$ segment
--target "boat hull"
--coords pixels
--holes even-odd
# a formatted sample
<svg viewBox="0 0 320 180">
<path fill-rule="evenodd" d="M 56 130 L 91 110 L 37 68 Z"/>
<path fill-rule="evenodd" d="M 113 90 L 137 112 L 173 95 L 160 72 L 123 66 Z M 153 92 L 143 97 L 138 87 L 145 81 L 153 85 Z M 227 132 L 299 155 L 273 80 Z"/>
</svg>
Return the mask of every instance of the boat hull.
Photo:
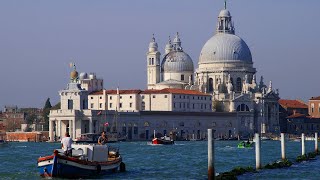
<svg viewBox="0 0 320 180">
<path fill-rule="evenodd" d="M 112 161 L 100 162 L 91 162 L 83 160 L 79 160 L 75 158 L 58 155 L 54 155 L 52 156 L 48 156 L 39 158 L 38 162 L 38 166 L 39 172 L 42 177 L 49 177 L 72 178 L 77 178 L 90 177 L 98 175 L 106 174 L 117 171 L 122 161 L 121 157 L 118 158 Z"/>
<path fill-rule="evenodd" d="M 152 144 L 157 145 L 173 145 L 174 143 L 174 141 L 170 140 L 165 140 L 157 138 L 155 138 L 152 140 Z"/>
</svg>

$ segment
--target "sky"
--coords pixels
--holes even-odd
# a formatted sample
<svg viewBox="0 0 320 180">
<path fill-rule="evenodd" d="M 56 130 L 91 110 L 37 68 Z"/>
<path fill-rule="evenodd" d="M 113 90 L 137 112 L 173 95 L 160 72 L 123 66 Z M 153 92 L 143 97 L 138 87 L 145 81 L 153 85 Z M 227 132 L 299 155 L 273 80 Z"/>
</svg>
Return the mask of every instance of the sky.
<svg viewBox="0 0 320 180">
<path fill-rule="evenodd" d="M 104 88 L 109 89 L 119 87 L 123 89 L 146 89 L 146 52 L 153 33 L 162 53 L 169 36 L 173 37 L 177 31 L 181 36 L 183 50 L 190 55 L 196 68 L 200 52 L 206 41 L 214 35 L 218 15 L 224 4 L 224 0 L 163 0 L 159 1 L 145 0 L 70 0 L 66 1 L 62 0 L 49 1 L 37 0 L 30 1 L 2 0 L 0 4 L 0 75 L 1 79 L 0 94 L 0 106 L 1 110 L 5 105 L 18 105 L 18 107 L 43 107 L 46 99 L 50 98 L 53 105 L 59 102 L 58 91 L 65 88 L 69 80 L 69 62 L 75 62 L 79 72 L 95 72 L 97 76 L 104 79 Z M 270 0 L 266 1 L 248 0 L 228 0 L 227 9 L 231 12 L 236 30 L 236 35 L 240 36 L 248 45 L 251 50 L 254 66 L 257 70 L 257 77 L 263 75 L 266 85 L 271 80 L 275 89 L 279 89 L 280 97 L 287 99 L 300 99 L 306 101 L 313 96 L 320 96 L 320 85 L 318 75 L 320 65 L 319 52 L 320 36 L 319 32 L 320 0 Z"/>
</svg>

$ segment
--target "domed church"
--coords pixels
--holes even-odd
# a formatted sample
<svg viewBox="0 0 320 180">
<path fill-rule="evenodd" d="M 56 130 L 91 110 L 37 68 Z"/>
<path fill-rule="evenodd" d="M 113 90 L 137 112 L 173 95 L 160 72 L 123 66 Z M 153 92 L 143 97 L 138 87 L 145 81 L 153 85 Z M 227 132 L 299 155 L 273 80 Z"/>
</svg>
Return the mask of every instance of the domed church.
<svg viewBox="0 0 320 180">
<path fill-rule="evenodd" d="M 279 132 L 279 106 L 278 102 L 279 96 L 278 90 L 274 90 L 270 81 L 268 87 L 264 84 L 262 75 L 259 83 L 257 83 L 256 76 L 256 70 L 253 65 L 253 60 L 251 52 L 246 42 L 235 33 L 235 29 L 231 14 L 227 8 L 225 2 L 225 8 L 219 12 L 215 34 L 205 43 L 200 53 L 198 64 L 198 68 L 194 70 L 193 62 L 189 55 L 183 51 L 182 45 L 178 32 L 172 43 L 169 36 L 169 41 L 165 46 L 165 52 L 160 63 L 161 55 L 158 49 L 158 46 L 153 35 L 147 54 L 147 63 L 148 89 L 178 88 L 181 89 L 198 90 L 212 95 L 212 111 L 221 112 L 237 112 L 239 123 L 248 132 L 274 133 Z"/>
</svg>

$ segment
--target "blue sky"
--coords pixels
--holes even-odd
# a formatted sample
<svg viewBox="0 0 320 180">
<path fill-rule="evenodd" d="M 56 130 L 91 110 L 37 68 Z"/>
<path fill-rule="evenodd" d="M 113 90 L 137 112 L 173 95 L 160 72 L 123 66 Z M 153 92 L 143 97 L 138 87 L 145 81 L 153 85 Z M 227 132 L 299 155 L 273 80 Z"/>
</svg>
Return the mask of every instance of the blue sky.
<svg viewBox="0 0 320 180">
<path fill-rule="evenodd" d="M 163 0 L 159 1 L 143 0 L 100 0 L 90 1 L 74 0 L 64 1 L 60 0 L 52 1 L 33 0 L 29 1 L 3 0 L 0 4 L 0 74 L 2 81 L 0 91 L 0 107 L 12 104 L 21 107 L 42 107 L 47 97 L 50 97 L 53 105 L 59 101 L 58 91 L 66 87 L 69 80 L 69 62 L 74 61 L 77 65 L 79 71 L 96 72 L 98 77 L 104 78 L 104 85 L 106 89 L 114 88 L 119 85 L 121 89 L 133 88 L 146 89 L 146 51 L 153 32 L 162 52 L 169 35 L 174 36 L 175 32 L 179 31 L 184 49 L 192 58 L 196 68 L 201 48 L 214 33 L 219 12 L 223 8 L 224 0 Z M 320 95 L 320 85 L 317 74 L 320 61 L 318 53 L 320 38 L 319 31 L 320 1 L 316 0 L 301 1 L 297 0 L 270 0 L 266 1 L 246 0 L 229 0 L 228 6 L 234 21 L 237 35 L 244 39 L 250 48 L 253 56 L 254 65 L 258 70 L 257 76 L 263 75 L 267 84 L 269 80 L 273 80 L 273 88 L 279 88 L 281 98 L 298 98 L 304 100 Z"/>
</svg>

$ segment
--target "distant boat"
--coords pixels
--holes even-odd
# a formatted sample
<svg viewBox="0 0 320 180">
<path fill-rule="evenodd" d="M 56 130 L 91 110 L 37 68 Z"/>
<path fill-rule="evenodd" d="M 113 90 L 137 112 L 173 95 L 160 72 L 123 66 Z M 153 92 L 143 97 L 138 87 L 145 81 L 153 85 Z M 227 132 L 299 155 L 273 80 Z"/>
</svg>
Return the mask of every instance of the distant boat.
<svg viewBox="0 0 320 180">
<path fill-rule="evenodd" d="M 267 140 L 271 140 L 271 138 L 264 136 L 262 136 L 261 139 L 263 141 Z"/>
<path fill-rule="evenodd" d="M 237 144 L 239 145 L 236 147 L 241 148 L 248 148 L 253 147 L 253 142 L 247 142 L 243 141 Z"/>
<path fill-rule="evenodd" d="M 85 134 L 81 134 L 80 137 L 77 138 L 73 141 L 76 143 L 97 143 L 98 141 L 99 136 L 100 138 L 100 134 L 94 133 L 83 133 Z"/>
<path fill-rule="evenodd" d="M 38 167 L 40 176 L 45 177 L 73 178 L 85 178 L 115 172 L 120 169 L 120 171 L 125 171 L 125 166 L 119 153 L 118 149 L 111 150 L 108 146 L 102 145 L 96 145 L 86 144 L 88 145 L 80 144 L 72 144 L 72 156 L 65 156 L 62 149 L 56 149 L 53 155 L 38 158 Z"/>
<path fill-rule="evenodd" d="M 155 145 L 173 145 L 174 143 L 174 142 L 171 138 L 171 137 L 166 136 L 166 135 L 160 138 L 157 138 L 155 134 L 155 129 L 154 131 L 154 138 L 152 140 L 152 144 Z"/>
</svg>

